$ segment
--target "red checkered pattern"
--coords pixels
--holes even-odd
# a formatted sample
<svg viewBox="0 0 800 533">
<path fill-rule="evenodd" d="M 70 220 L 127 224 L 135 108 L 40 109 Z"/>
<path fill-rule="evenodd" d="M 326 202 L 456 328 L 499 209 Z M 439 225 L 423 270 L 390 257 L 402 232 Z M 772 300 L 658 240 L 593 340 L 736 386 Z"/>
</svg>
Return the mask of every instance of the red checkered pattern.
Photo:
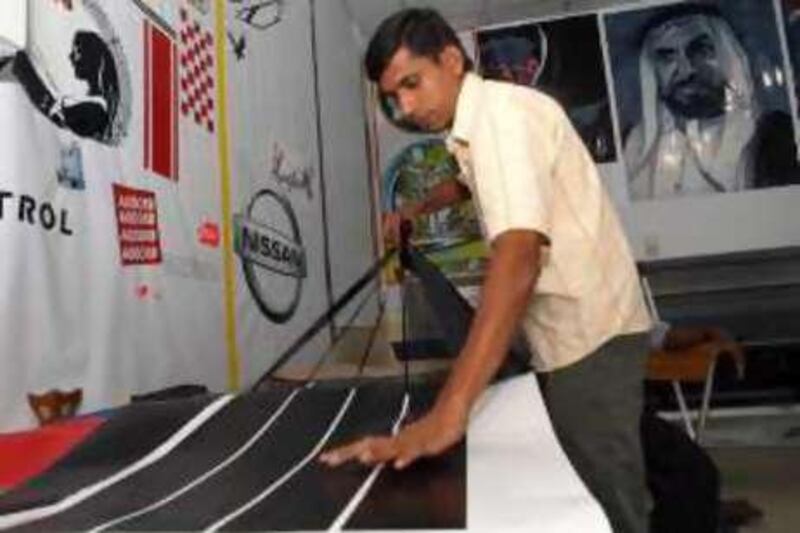
<svg viewBox="0 0 800 533">
<path fill-rule="evenodd" d="M 210 132 L 214 133 L 214 96 L 215 92 L 214 67 L 214 43 L 213 34 L 201 27 L 199 23 L 191 18 L 186 10 L 182 8 L 180 12 L 181 22 L 179 35 L 180 39 L 179 49 L 180 53 L 180 108 L 182 115 L 194 120 L 196 124 L 206 128 Z"/>
</svg>

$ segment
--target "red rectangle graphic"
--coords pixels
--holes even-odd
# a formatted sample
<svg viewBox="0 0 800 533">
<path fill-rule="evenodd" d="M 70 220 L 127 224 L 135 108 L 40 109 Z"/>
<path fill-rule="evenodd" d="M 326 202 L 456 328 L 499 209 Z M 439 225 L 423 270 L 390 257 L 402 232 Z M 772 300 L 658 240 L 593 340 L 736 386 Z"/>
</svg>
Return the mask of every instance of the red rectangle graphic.
<svg viewBox="0 0 800 533">
<path fill-rule="evenodd" d="M 145 20 L 144 71 L 144 140 L 145 168 L 169 179 L 178 180 L 178 165 L 177 104 L 176 45 L 170 36 L 149 22 Z"/>
</svg>

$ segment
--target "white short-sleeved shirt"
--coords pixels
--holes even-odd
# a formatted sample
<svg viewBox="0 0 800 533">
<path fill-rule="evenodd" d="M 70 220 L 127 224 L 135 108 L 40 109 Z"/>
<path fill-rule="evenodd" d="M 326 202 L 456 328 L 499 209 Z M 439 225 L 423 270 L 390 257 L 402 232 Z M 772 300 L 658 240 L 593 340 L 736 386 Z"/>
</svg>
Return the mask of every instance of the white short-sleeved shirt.
<svg viewBox="0 0 800 533">
<path fill-rule="evenodd" d="M 533 230 L 545 236 L 550 242 L 543 250 L 541 270 L 534 294 L 523 319 L 523 328 L 535 354 L 533 364 L 537 370 L 548 371 L 569 365 L 583 358 L 615 335 L 647 331 L 651 325 L 632 254 L 614 208 L 603 186 L 595 164 L 562 108 L 551 98 L 536 90 L 508 83 L 485 80 L 470 72 L 464 79 L 458 99 L 454 123 L 446 143 L 458 161 L 462 172 L 459 179 L 470 189 L 485 237 L 490 242 L 505 231 L 514 229 Z"/>
</svg>

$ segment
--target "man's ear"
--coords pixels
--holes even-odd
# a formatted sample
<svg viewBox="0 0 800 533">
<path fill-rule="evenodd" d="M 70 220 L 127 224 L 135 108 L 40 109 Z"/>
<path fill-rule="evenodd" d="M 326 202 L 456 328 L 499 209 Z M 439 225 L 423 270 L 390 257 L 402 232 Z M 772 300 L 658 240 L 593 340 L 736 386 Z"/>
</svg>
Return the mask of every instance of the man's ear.
<svg viewBox="0 0 800 533">
<path fill-rule="evenodd" d="M 448 44 L 443 48 L 438 57 L 440 64 L 454 73 L 458 75 L 463 74 L 465 61 L 461 49 L 454 45 Z"/>
</svg>

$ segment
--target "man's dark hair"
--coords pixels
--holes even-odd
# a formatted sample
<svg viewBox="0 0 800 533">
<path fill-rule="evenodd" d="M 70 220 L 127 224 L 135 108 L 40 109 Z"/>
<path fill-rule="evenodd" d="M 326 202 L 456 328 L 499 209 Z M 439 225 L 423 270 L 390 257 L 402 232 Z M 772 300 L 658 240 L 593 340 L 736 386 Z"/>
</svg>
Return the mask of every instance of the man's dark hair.
<svg viewBox="0 0 800 533">
<path fill-rule="evenodd" d="M 369 79 L 377 82 L 399 48 L 405 47 L 414 55 L 427 57 L 438 62 L 439 54 L 449 45 L 457 47 L 463 55 L 465 70 L 472 70 L 472 61 L 466 53 L 454 30 L 437 11 L 431 9 L 409 8 L 398 12 L 384 20 L 376 30 L 368 46 L 364 62 Z"/>
</svg>

